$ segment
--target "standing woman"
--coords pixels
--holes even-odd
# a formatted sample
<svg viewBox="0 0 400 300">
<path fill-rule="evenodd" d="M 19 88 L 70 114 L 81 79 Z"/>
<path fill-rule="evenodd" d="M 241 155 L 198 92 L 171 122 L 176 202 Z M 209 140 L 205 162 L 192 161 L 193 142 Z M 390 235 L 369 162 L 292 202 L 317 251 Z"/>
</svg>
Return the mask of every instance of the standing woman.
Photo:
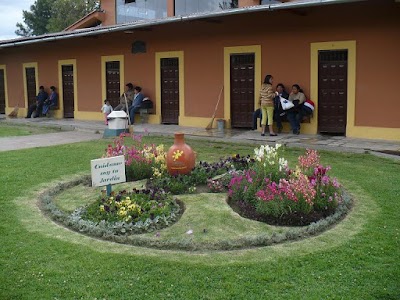
<svg viewBox="0 0 400 300">
<path fill-rule="evenodd" d="M 269 133 L 270 136 L 278 136 L 273 130 L 273 125 L 274 103 L 274 99 L 276 95 L 272 87 L 273 79 L 272 75 L 267 75 L 265 78 L 261 88 L 260 95 L 260 103 L 262 111 L 262 131 L 261 136 L 265 136 L 267 121 L 268 119 Z"/>
</svg>

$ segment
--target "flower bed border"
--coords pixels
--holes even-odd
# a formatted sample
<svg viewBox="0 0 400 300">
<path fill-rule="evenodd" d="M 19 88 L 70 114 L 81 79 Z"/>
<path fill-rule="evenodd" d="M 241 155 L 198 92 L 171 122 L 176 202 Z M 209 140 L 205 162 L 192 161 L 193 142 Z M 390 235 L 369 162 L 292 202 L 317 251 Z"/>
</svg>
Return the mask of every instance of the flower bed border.
<svg viewBox="0 0 400 300">
<path fill-rule="evenodd" d="M 184 211 L 184 206 L 182 202 L 176 199 L 179 208 L 168 216 L 158 216 L 153 219 L 148 219 L 145 221 L 140 221 L 133 224 L 128 224 L 124 222 L 108 222 L 104 221 L 98 222 L 82 219 L 82 216 L 85 209 L 84 207 L 80 207 L 70 214 L 59 209 L 53 202 L 53 197 L 63 190 L 79 185 L 79 184 L 90 185 L 91 181 L 90 175 L 86 175 L 70 181 L 58 183 L 56 186 L 49 189 L 39 195 L 39 208 L 48 215 L 49 215 L 52 220 L 65 226 L 75 231 L 96 237 L 104 238 L 108 240 L 110 236 L 117 236 L 133 234 L 138 234 L 152 232 L 156 230 L 162 229 L 179 220 Z"/>
<path fill-rule="evenodd" d="M 219 240 L 215 242 L 207 243 L 197 243 L 191 240 L 185 241 L 160 240 L 148 237 L 144 237 L 139 234 L 133 234 L 129 235 L 121 231 L 117 235 L 112 229 L 117 228 L 114 226 L 107 226 L 105 222 L 98 223 L 81 219 L 79 213 L 68 214 L 60 210 L 53 202 L 53 197 L 65 189 L 76 186 L 80 184 L 86 184 L 90 183 L 90 176 L 86 175 L 72 180 L 61 182 L 41 193 L 38 198 L 39 208 L 54 221 L 70 229 L 88 236 L 114 242 L 136 246 L 166 250 L 201 251 L 211 251 L 240 250 L 249 248 L 269 246 L 285 242 L 298 240 L 317 235 L 332 227 L 344 218 L 352 208 L 354 201 L 346 191 L 343 195 L 343 201 L 337 208 L 333 214 L 327 217 L 309 225 L 300 227 L 293 227 L 283 233 L 261 234 L 247 237 L 243 237 L 233 240 Z M 171 222 L 178 222 L 180 215 L 175 215 Z M 126 228 L 121 223 L 116 227 L 120 230 Z M 183 213 L 184 209 L 184 204 L 178 201 Z"/>
</svg>

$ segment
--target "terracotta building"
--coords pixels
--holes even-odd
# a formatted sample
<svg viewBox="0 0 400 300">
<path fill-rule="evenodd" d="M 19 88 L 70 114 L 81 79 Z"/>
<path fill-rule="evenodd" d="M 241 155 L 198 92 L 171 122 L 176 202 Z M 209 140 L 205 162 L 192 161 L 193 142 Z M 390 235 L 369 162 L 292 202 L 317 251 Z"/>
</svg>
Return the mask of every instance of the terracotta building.
<svg viewBox="0 0 400 300">
<path fill-rule="evenodd" d="M 331 133 L 345 135 L 349 137 L 400 140 L 400 101 L 397 85 L 400 78 L 400 2 L 394 0 L 364 1 L 356 0 L 262 1 L 250 0 L 226 1 L 184 0 L 102 0 L 100 9 L 79 20 L 62 32 L 39 36 L 0 41 L 0 112 L 10 113 L 18 104 L 20 117 L 24 117 L 30 104 L 34 102 L 40 85 L 57 87 L 60 96 L 59 107 L 55 114 L 56 118 L 73 118 L 85 120 L 102 120 L 100 109 L 105 98 L 110 99 L 114 107 L 127 82 L 141 86 L 145 95 L 154 101 L 154 114 L 150 115 L 149 122 L 204 127 L 209 123 L 222 88 L 223 92 L 217 111 L 217 118 L 224 119 L 228 127 L 249 128 L 252 124 L 252 113 L 259 105 L 259 90 L 265 74 L 274 75 L 274 84 L 282 82 L 290 92 L 291 84 L 299 84 L 307 96 L 315 102 L 316 108 L 310 122 L 302 125 L 302 133 Z"/>
</svg>

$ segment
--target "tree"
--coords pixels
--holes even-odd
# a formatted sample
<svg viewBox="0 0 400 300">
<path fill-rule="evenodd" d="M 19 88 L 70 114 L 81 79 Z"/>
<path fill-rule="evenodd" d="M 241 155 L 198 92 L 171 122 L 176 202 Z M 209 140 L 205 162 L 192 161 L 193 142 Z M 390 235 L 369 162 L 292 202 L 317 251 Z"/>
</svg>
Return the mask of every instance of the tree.
<svg viewBox="0 0 400 300">
<path fill-rule="evenodd" d="M 17 23 L 16 25 L 18 29 L 14 32 L 20 36 L 24 36 L 39 35 L 51 32 L 57 32 L 61 31 L 95 9 L 99 8 L 99 0 L 36 0 L 34 4 L 30 6 L 30 11 L 23 11 L 23 18 L 25 25 L 21 23 Z"/>
<path fill-rule="evenodd" d="M 51 10 L 53 3 L 58 0 L 36 0 L 34 4 L 30 6 L 30 11 L 23 10 L 23 20 L 26 26 L 21 23 L 17 23 L 16 25 L 18 29 L 14 32 L 18 35 L 23 36 L 40 35 L 48 32 L 47 27 L 48 22 L 51 16 Z"/>
<path fill-rule="evenodd" d="M 75 22 L 83 17 L 98 7 L 98 0 L 56 0 L 53 7 L 51 11 L 51 17 L 48 23 L 47 28 L 49 32 L 56 32 L 60 31 L 64 29 Z"/>
</svg>

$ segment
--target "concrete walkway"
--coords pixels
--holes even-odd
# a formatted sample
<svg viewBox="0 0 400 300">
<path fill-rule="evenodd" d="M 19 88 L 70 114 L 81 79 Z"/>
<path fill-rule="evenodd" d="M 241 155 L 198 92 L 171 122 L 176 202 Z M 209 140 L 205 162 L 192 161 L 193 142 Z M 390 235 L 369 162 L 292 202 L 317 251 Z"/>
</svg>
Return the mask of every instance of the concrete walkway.
<svg viewBox="0 0 400 300">
<path fill-rule="evenodd" d="M 175 125 L 138 124 L 134 126 L 134 132 L 140 134 L 148 134 L 172 136 L 176 132 L 183 132 L 185 135 L 201 139 L 214 140 L 220 140 L 239 143 L 270 144 L 280 143 L 290 147 L 296 147 L 360 153 L 369 152 L 379 155 L 400 159 L 400 155 L 388 155 L 383 152 L 400 153 L 400 141 L 392 141 L 349 138 L 341 136 L 311 135 L 302 134 L 298 135 L 283 133 L 276 137 L 262 137 L 258 131 L 247 130 L 227 129 L 222 132 L 216 129 L 206 130 L 202 128 L 190 127 L 186 127 Z M 32 126 L 54 127 L 62 130 L 58 133 L 53 133 L 16 137 L 10 137 L 0 138 L 0 151 L 14 150 L 18 149 L 56 145 L 92 140 L 101 139 L 103 132 L 106 127 L 102 121 L 83 121 L 71 119 L 55 119 L 47 118 L 25 119 L 24 118 L 12 119 L 6 118 L 3 114 L 0 118 L 0 122 Z"/>
</svg>

